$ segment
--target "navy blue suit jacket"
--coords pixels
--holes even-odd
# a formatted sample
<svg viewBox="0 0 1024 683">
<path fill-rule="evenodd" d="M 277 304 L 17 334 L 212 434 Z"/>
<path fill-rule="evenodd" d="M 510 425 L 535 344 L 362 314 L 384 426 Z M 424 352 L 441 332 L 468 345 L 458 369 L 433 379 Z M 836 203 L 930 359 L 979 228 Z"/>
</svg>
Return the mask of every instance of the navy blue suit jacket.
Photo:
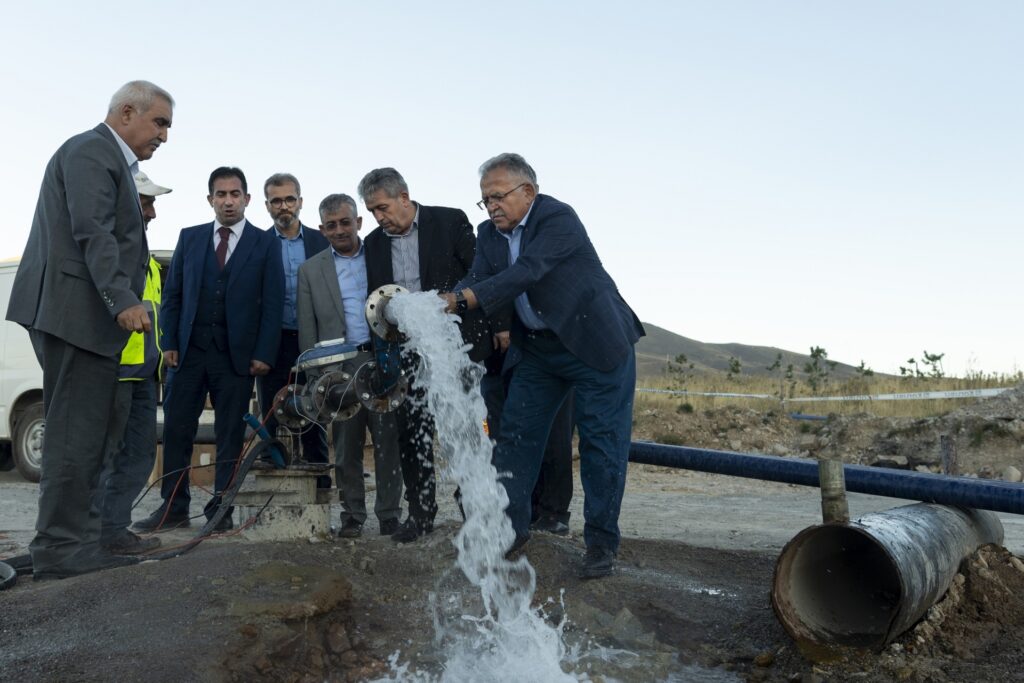
<svg viewBox="0 0 1024 683">
<path fill-rule="evenodd" d="M 228 261 L 229 271 L 225 304 L 228 341 L 233 368 L 239 375 L 248 375 L 251 360 L 259 360 L 272 366 L 275 362 L 280 341 L 284 295 L 284 279 L 279 240 L 273 235 L 246 222 L 239 240 Z M 180 368 L 188 349 L 192 326 L 197 310 L 205 263 L 208 253 L 213 250 L 213 222 L 181 230 L 161 296 L 162 350 L 178 350 Z"/>
<path fill-rule="evenodd" d="M 489 219 L 479 226 L 475 258 L 470 271 L 455 289 L 470 288 L 488 317 L 494 319 L 508 314 L 517 295 L 526 292 L 534 310 L 570 352 L 592 368 L 606 372 L 618 367 L 634 350 L 634 344 L 645 333 L 639 320 L 620 295 L 614 282 L 604 269 L 581 221 L 571 207 L 549 196 L 540 194 L 535 200 L 521 238 L 519 256 L 515 264 L 509 265 L 509 243 Z M 521 359 L 521 342 L 525 329 L 517 316 L 513 316 L 511 344 L 505 364 L 506 372 Z"/>
</svg>

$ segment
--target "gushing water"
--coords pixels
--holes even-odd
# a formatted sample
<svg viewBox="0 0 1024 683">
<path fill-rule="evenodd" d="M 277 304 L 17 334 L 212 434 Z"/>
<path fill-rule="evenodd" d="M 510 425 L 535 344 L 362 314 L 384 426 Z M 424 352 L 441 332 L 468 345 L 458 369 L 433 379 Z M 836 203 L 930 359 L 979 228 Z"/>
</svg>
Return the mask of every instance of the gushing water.
<svg viewBox="0 0 1024 683">
<path fill-rule="evenodd" d="M 458 566 L 471 584 L 478 588 L 482 605 L 477 614 L 464 613 L 449 621 L 435 617 L 436 639 L 444 654 L 444 670 L 440 681 L 587 681 L 586 676 L 565 673 L 561 665 L 576 659 L 577 653 L 564 645 L 562 627 L 548 624 L 539 610 L 530 607 L 536 584 L 534 570 L 523 555 L 510 562 L 503 555 L 515 537 L 509 520 L 504 513 L 508 500 L 491 460 L 491 444 L 483 428 L 487 410 L 478 388 L 482 369 L 468 359 L 454 316 L 444 313 L 444 302 L 433 292 L 395 295 L 387 308 L 409 340 L 406 347 L 422 359 L 415 382 L 427 390 L 428 407 L 434 419 L 447 464 L 443 475 L 460 486 L 466 520 L 454 541 L 458 550 Z M 410 671 L 393 659 L 393 681 L 432 681 L 432 676 Z"/>
</svg>

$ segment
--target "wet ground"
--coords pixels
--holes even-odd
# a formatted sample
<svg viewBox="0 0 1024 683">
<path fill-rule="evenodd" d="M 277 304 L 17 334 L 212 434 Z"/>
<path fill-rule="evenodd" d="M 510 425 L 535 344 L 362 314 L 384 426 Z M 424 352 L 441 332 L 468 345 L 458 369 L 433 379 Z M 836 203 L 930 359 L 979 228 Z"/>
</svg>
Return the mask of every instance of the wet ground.
<svg viewBox="0 0 1024 683">
<path fill-rule="evenodd" d="M 0 669 L 4 681 L 371 680 L 393 672 L 389 659 L 418 671 L 439 673 L 444 663 L 435 639 L 434 618 L 454 609 L 474 608 L 475 594 L 455 567 L 452 540 L 459 525 L 449 486 L 441 486 L 440 529 L 407 547 L 378 536 L 372 520 L 359 540 L 251 544 L 234 537 L 211 539 L 184 557 L 39 585 L 27 580 L 0 595 Z M 774 617 L 767 594 L 778 550 L 799 530 L 820 520 L 816 489 L 632 465 L 621 520 L 624 539 L 615 576 L 585 583 L 574 576 L 582 551 L 581 493 L 575 497 L 569 538 L 537 534 L 525 548 L 539 580 L 535 603 L 543 606 L 553 624 L 565 618 L 565 640 L 589 653 L 572 663 L 574 673 L 596 680 L 649 681 L 835 680 L 892 681 L 1024 680 L 1024 631 L 1008 616 L 986 618 L 978 606 L 990 598 L 1014 607 L 1020 600 L 1015 585 L 1004 595 L 975 579 L 974 617 L 965 610 L 959 624 L 981 619 L 986 629 L 963 629 L 959 654 L 932 633 L 927 650 L 908 635 L 907 649 L 880 655 L 851 653 L 835 663 L 813 664 L 798 653 Z M 36 487 L 4 472 L 0 477 L 0 557 L 21 552 L 31 538 Z M 896 506 L 902 501 L 851 494 L 851 515 Z M 1009 551 L 1024 553 L 1024 519 L 1003 515 Z M 186 531 L 162 534 L 166 546 L 187 539 Z M 154 499 L 139 507 L 137 519 L 159 502 Z M 999 584 L 1007 587 L 1016 576 L 1008 569 Z M 494 680 L 482 671 L 479 680 Z"/>
</svg>

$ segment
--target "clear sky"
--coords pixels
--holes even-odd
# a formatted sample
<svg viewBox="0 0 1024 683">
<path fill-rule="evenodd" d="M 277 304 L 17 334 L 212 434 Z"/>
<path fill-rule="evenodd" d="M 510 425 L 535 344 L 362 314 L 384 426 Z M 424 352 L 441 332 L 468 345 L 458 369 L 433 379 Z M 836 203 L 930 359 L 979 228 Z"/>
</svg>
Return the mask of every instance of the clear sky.
<svg viewBox="0 0 1024 683">
<path fill-rule="evenodd" d="M 542 191 L 574 205 L 620 291 L 642 319 L 700 341 L 769 345 L 805 352 L 812 344 L 826 348 L 831 358 L 889 372 L 923 351 L 944 352 L 947 371 L 1013 372 L 1024 364 L 1019 274 L 1024 172 L 1024 2 L 762 2 L 336 2 L 103 2 L 5 3 L 0 58 L 0 117 L 8 134 L 2 161 L 6 233 L 0 256 L 20 255 L 28 233 L 43 168 L 62 140 L 101 121 L 111 94 L 128 79 L 147 78 L 170 90 L 177 102 L 170 139 L 142 169 L 175 192 L 159 199 L 149 241 L 154 248 L 173 248 L 180 228 L 213 220 L 205 198 L 207 174 L 218 165 L 237 165 L 246 172 L 254 199 L 246 216 L 259 227 L 269 227 L 261 183 L 271 172 L 292 171 L 302 183 L 305 222 L 316 227 L 318 201 L 332 191 L 353 194 L 360 177 L 375 166 L 396 166 L 407 179 L 415 201 L 463 208 L 474 223 L 481 221 L 477 166 L 496 152 L 519 151 L 536 167 Z"/>
</svg>

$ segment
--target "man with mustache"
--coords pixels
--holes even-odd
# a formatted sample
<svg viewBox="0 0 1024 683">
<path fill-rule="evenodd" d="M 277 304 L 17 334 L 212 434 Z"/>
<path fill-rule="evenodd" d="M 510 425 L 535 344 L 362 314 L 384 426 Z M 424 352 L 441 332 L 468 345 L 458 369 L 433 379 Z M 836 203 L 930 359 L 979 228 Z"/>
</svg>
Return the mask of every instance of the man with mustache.
<svg viewBox="0 0 1024 683">
<path fill-rule="evenodd" d="M 29 237 L 12 289 L 7 318 L 28 328 L 36 354 L 43 369 L 43 395 L 47 426 L 43 447 L 36 536 L 29 546 L 36 580 L 65 578 L 127 563 L 99 547 L 101 522 L 92 505 L 106 451 L 115 437 L 112 417 L 118 377 L 119 356 L 131 332 L 150 331 L 153 323 L 141 301 L 149 257 L 142 210 L 133 176 L 140 161 L 149 159 L 168 136 L 174 105 L 170 93 L 147 81 L 131 81 L 113 95 L 104 121 L 93 129 L 70 138 L 55 153 L 46 168 Z"/>
<path fill-rule="evenodd" d="M 257 379 L 257 392 L 261 412 L 266 419 L 265 426 L 271 435 L 276 435 L 277 421 L 271 410 L 275 396 L 289 381 L 289 376 L 299 354 L 305 347 L 300 346 L 297 316 L 297 293 L 298 272 L 301 265 L 314 255 L 328 248 L 328 242 L 320 232 L 302 224 L 299 218 L 303 203 L 299 181 L 294 175 L 287 173 L 275 173 L 264 182 L 265 204 L 274 225 L 268 230 L 280 243 L 285 286 L 280 341 L 276 359 L 268 373 Z M 325 431 L 313 424 L 301 434 L 302 453 L 306 461 L 312 463 L 328 463 Z M 330 488 L 331 482 L 329 475 L 318 476 L 318 488 Z M 292 377 L 292 383 L 304 383 L 303 376 Z"/>
<path fill-rule="evenodd" d="M 354 198 L 344 194 L 331 194 L 320 203 L 320 230 L 331 246 L 300 266 L 298 280 L 299 347 L 305 349 L 311 348 L 318 342 L 342 338 L 358 348 L 358 356 L 345 363 L 345 370 L 354 375 L 358 368 L 373 360 L 370 329 L 365 316 L 367 289 L 366 260 L 362 242 L 358 235 L 362 223 Z M 335 453 L 336 479 L 342 505 L 340 536 L 348 538 L 360 537 L 367 515 L 365 497 L 363 453 L 366 431 L 369 426 L 373 444 L 377 491 L 374 510 L 379 522 L 380 534 L 390 536 L 398 530 L 401 512 L 402 485 L 395 415 L 391 413 L 378 414 L 361 407 L 353 418 L 332 424 Z"/>
</svg>

